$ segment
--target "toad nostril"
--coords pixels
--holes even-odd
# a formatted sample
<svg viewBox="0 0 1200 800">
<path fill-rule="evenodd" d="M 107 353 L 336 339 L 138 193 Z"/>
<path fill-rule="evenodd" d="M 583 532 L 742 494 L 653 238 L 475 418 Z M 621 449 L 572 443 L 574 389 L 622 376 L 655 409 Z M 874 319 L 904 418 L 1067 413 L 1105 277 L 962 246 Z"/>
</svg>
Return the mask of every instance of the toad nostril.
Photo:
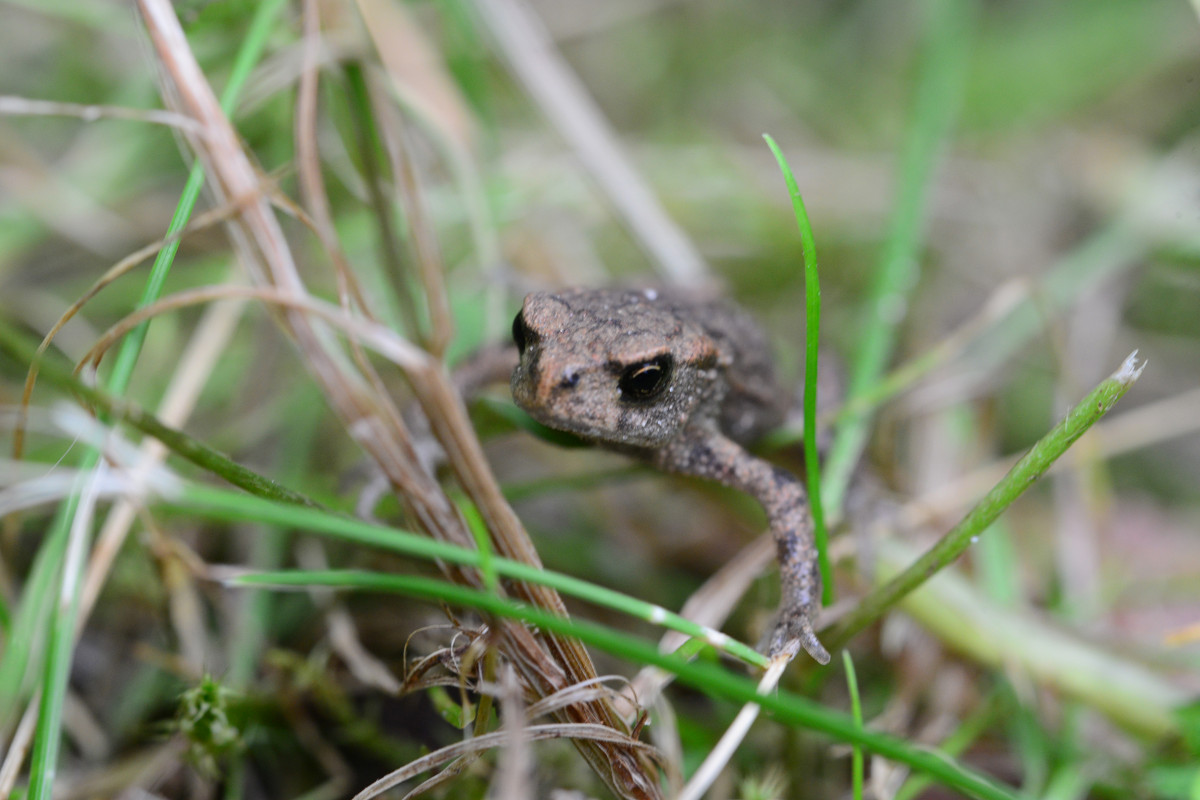
<svg viewBox="0 0 1200 800">
<path fill-rule="evenodd" d="M 580 378 L 579 372 L 573 368 L 569 368 L 564 371 L 559 384 L 560 388 L 570 389 L 574 388 L 578 385 Z"/>
</svg>

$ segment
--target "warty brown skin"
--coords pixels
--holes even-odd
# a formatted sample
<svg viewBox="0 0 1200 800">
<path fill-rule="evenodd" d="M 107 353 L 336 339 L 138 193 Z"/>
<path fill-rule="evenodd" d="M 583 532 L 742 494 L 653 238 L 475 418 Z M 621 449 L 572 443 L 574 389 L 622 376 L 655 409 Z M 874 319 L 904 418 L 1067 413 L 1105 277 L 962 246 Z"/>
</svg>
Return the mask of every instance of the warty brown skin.
<svg viewBox="0 0 1200 800">
<path fill-rule="evenodd" d="M 806 492 L 795 476 L 751 454 L 741 446 L 782 422 L 786 395 L 778 388 L 764 335 L 747 313 L 718 299 L 665 290 L 571 289 L 528 295 L 512 329 L 520 357 L 510 380 L 515 403 L 540 422 L 640 459 L 660 469 L 714 480 L 752 494 L 765 509 L 776 545 L 782 580 L 782 601 L 777 625 L 765 643 L 767 655 L 794 655 L 801 646 L 823 665 L 831 658 L 816 637 L 812 624 L 820 608 L 821 583 Z"/>
</svg>

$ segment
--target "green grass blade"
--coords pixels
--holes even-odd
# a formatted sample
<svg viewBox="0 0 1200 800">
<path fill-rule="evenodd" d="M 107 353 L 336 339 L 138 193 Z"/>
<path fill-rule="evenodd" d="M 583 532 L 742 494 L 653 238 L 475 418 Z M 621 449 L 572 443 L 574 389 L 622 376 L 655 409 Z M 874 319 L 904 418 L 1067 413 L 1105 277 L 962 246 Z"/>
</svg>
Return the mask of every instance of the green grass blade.
<svg viewBox="0 0 1200 800">
<path fill-rule="evenodd" d="M 981 736 L 994 722 L 1000 705 L 997 700 L 997 695 L 993 694 L 983 705 L 960 724 L 939 746 L 940 750 L 956 757 Z M 914 775 L 904 782 L 896 792 L 893 800 L 913 800 L 921 795 L 931 782 L 927 775 Z"/>
<path fill-rule="evenodd" d="M 772 137 L 764 133 L 764 138 L 776 159 L 788 189 L 801 239 L 804 263 L 806 311 L 805 372 L 803 408 L 804 428 L 804 450 L 809 496 L 814 525 L 814 539 L 817 550 L 823 590 L 822 603 L 828 607 L 834 600 L 832 569 L 829 561 L 827 541 L 828 537 L 823 507 L 819 458 L 817 453 L 816 412 L 818 353 L 821 307 L 819 276 L 814 236 L 804 203 L 793 174 L 785 158 Z"/>
<path fill-rule="evenodd" d="M 478 553 L 478 567 L 485 586 L 489 591 L 496 592 L 499 585 L 498 575 L 494 563 L 494 555 L 491 536 L 486 522 L 475 504 L 468 498 L 464 496 L 456 496 L 455 503 L 466 522 L 475 542 Z"/>
<path fill-rule="evenodd" d="M 373 524 L 318 509 L 275 503 L 233 492 L 194 485 L 186 488 L 182 497 L 163 499 L 158 505 L 190 514 L 242 523 L 253 521 L 290 528 L 384 549 L 411 557 L 481 568 L 484 557 L 479 551 L 459 547 L 410 532 Z M 718 631 L 697 624 L 661 607 L 588 582 L 507 559 L 492 556 L 490 565 L 498 576 L 551 587 L 563 593 L 699 639 L 751 665 L 765 669 L 768 662 L 762 654 Z"/>
<path fill-rule="evenodd" d="M 843 650 L 842 654 L 847 683 L 851 704 L 851 717 L 859 729 L 863 729 L 863 720 L 857 680 L 852 658 L 847 650 Z M 864 762 L 861 746 L 855 745 L 852 749 L 852 797 L 856 800 L 862 800 L 863 794 L 863 784 Z"/>
<path fill-rule="evenodd" d="M 654 643 L 583 620 L 568 619 L 487 593 L 428 577 L 350 571 L 280 572 L 245 575 L 232 580 L 231 584 L 249 587 L 322 586 L 397 593 L 430 601 L 469 607 L 497 616 L 519 620 L 557 634 L 570 636 L 633 662 L 656 666 L 674 673 L 681 681 L 710 695 L 738 703 L 757 703 L 781 722 L 814 730 L 840 741 L 852 743 L 891 759 L 904 763 L 967 795 L 984 800 L 1016 800 L 1015 792 L 939 753 L 913 745 L 900 738 L 862 728 L 849 716 L 826 708 L 807 698 L 782 690 L 761 696 L 754 682 L 713 664 L 687 661 L 673 654 L 661 654 Z"/>
<path fill-rule="evenodd" d="M 61 529 L 67 533 L 58 586 L 42 601 L 54 604 L 50 610 L 49 636 L 42 680 L 42 689 L 30 767 L 29 799 L 46 800 L 51 796 L 61 736 L 61 724 L 68 676 L 72 659 L 79 600 L 79 584 L 91 539 L 91 527 L 94 498 L 80 509 L 81 495 L 77 490 L 61 506 L 57 516 L 55 534 Z M 104 469 L 99 465 L 87 475 L 96 476 Z"/>
<path fill-rule="evenodd" d="M 1048 317 L 1067 308 L 1081 296 L 1099 284 L 1139 263 L 1149 247 L 1137 234 L 1127 220 L 1119 218 L 1086 239 L 1062 257 L 1034 283 L 1027 298 L 1006 313 L 995 317 L 988 325 L 970 334 L 969 340 L 954 348 L 955 355 L 947 358 L 947 343 L 943 341 L 898 366 L 864 391 L 846 402 L 836 415 L 834 424 L 841 424 L 855 417 L 872 413 L 877 407 L 910 388 L 930 372 L 951 363 L 967 364 L 976 373 L 991 373 L 1044 330 Z M 764 439 L 764 446 L 771 448 L 790 446 L 802 440 L 802 431 L 794 427 L 774 432 Z"/>
<path fill-rule="evenodd" d="M 37 661 L 34 655 L 38 647 L 44 645 L 46 624 L 49 612 L 48 601 L 52 596 L 59 568 L 66 546 L 66 525 L 55 524 L 50 527 L 51 533 L 39 549 L 23 589 L 23 601 L 17 606 L 10 633 L 4 642 L 3 656 L 0 660 L 0 729 L 9 729 L 15 721 L 14 716 L 22 699 L 28 697 Z"/>
<path fill-rule="evenodd" d="M 1023 679 L 1078 700 L 1116 722 L 1122 728 L 1158 741 L 1180 736 L 1181 729 L 1179 710 L 1189 699 L 1188 693 L 1160 672 L 1139 661 L 1140 655 L 1125 655 L 1066 630 L 1037 613 L 1008 609 L 990 601 L 957 570 L 945 570 L 903 599 L 900 608 L 926 630 L 970 661 L 999 671 L 1018 670 Z M 900 573 L 915 561 L 920 553 L 898 541 L 889 539 L 879 542 L 877 559 L 882 581 Z M 1031 764 L 1016 728 L 1004 737 L 1013 744 L 1027 778 L 1032 775 Z M 1019 710 L 1030 716 L 1025 731 L 1037 731 L 1038 747 L 1044 749 L 1046 736 L 1055 737 L 1041 728 L 1043 720 L 1027 709 Z M 1008 714 L 1010 720 L 1020 716 Z"/>
<path fill-rule="evenodd" d="M 1036 301 L 1023 303 L 998 326 L 969 348 L 970 362 L 975 369 L 990 371 L 1009 358 L 1045 328 L 1047 314 L 1066 308 L 1087 292 L 1103 282 L 1141 262 L 1149 247 L 1127 219 L 1118 218 L 1105 227 L 1090 235 L 1058 260 L 1035 287 Z"/>
<path fill-rule="evenodd" d="M 48 352 L 39 363 L 39 378 L 57 387 L 75 394 L 110 420 L 123 422 L 160 441 L 177 455 L 238 487 L 258 496 L 297 504 L 315 506 L 315 502 L 307 497 L 284 487 L 272 480 L 233 461 L 207 445 L 164 423 L 132 402 L 120 399 L 108 392 L 86 384 L 72 374 L 72 368 Z M 28 366 L 36 350 L 36 343 L 0 319 L 0 352 L 9 356 L 24 367 Z"/>
<path fill-rule="evenodd" d="M 61 738 L 61 716 L 73 652 L 78 604 L 77 596 L 70 602 L 60 602 L 51 614 L 49 646 L 46 655 L 41 702 L 31 761 L 29 794 L 30 800 L 48 800 L 52 789 Z M 259 60 L 276 14 L 285 5 L 284 0 L 266 0 L 259 7 L 237 57 L 234 70 L 221 99 L 222 108 L 231 113 L 250 70 Z M 147 322 L 134 329 L 123 340 L 106 385 L 111 394 L 122 395 L 127 389 L 149 326 Z M 156 301 L 160 296 L 179 244 L 177 237 L 158 253 L 138 305 L 144 307 Z M 197 161 L 190 174 L 168 230 L 168 236 L 178 233 L 186 226 L 204 183 L 203 166 Z M 66 559 L 60 578 L 60 586 L 77 588 L 85 560 L 82 554 L 78 559 Z M 55 539 L 61 529 L 74 523 L 77 501 L 74 497 L 61 506 L 50 538 Z M 100 453 L 90 449 L 83 456 L 80 467 L 84 473 L 99 464 Z M 90 542 L 90 531 L 80 532 L 75 541 L 83 548 Z M 26 601 L 45 602 L 44 598 L 25 597 Z"/>
<path fill-rule="evenodd" d="M 203 163 L 198 160 L 193 166 L 167 231 L 167 244 L 158 252 L 137 307 L 142 308 L 151 304 L 159 298 L 181 241 L 176 235 L 183 230 L 191 216 L 205 180 Z M 286 4 L 286 0 L 265 0 L 259 6 L 238 52 L 232 72 L 220 98 L 221 109 L 228 115 L 233 114 L 242 90 L 255 64 L 259 61 L 276 16 Z M 124 338 L 107 385 L 108 390 L 115 395 L 122 395 L 127 387 L 150 324 L 148 320 L 132 330 Z"/>
<path fill-rule="evenodd" d="M 823 635 L 828 647 L 839 647 L 894 606 L 900 600 L 961 555 L 979 535 L 1069 448 L 1083 433 L 1108 412 L 1138 378 L 1145 365 L 1137 363 L 1135 351 L 1115 373 L 1103 381 L 1070 411 L 1064 419 L 1032 447 L 1007 474 L 959 523 L 907 569 L 886 584 L 873 591 L 844 619 Z"/>
<path fill-rule="evenodd" d="M 275 599 L 267 595 L 250 597 L 237 608 L 229 644 L 229 668 L 224 680 L 233 690 L 244 691 L 250 687 L 263 651 L 273 644 L 276 629 L 272 603 Z M 273 459 L 282 478 L 289 482 L 300 482 L 310 467 L 314 454 L 320 451 L 315 444 L 317 432 L 327 411 L 315 386 L 311 384 L 292 393 L 284 417 L 289 420 L 288 435 Z M 250 563 L 257 569 L 276 569 L 286 562 L 290 538 L 282 529 L 262 527 L 247 545 Z"/>
<path fill-rule="evenodd" d="M 973 6 L 972 0 L 931 0 L 928 5 L 929 25 L 914 102 L 913 116 L 901 158 L 897 200 L 868 301 L 857 352 L 852 363 L 848 389 L 848 403 L 868 392 L 879 379 L 893 351 L 896 333 L 911 291 L 919 279 L 919 262 L 929 190 L 939 153 L 953 125 L 961 99 L 963 78 L 972 30 Z M 864 412 L 843 419 L 836 428 L 826 467 L 826 478 L 823 485 L 825 506 L 835 518 L 840 515 L 850 477 L 866 442 L 871 414 Z"/>
</svg>

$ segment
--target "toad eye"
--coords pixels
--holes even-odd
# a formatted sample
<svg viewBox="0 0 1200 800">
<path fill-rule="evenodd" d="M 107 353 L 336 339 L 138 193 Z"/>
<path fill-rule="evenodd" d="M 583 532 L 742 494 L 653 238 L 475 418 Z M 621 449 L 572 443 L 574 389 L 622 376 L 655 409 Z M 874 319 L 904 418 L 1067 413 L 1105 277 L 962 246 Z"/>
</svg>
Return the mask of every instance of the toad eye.
<svg viewBox="0 0 1200 800">
<path fill-rule="evenodd" d="M 652 399 L 662 392 L 669 382 L 671 367 L 671 356 L 663 355 L 650 360 L 631 365 L 622 372 L 618 385 L 623 401 L 643 402 Z"/>
<path fill-rule="evenodd" d="M 519 354 L 523 355 L 527 345 L 528 341 L 532 336 L 524 319 L 523 312 L 519 312 L 514 319 L 512 329 L 512 338 L 518 350 Z"/>
</svg>

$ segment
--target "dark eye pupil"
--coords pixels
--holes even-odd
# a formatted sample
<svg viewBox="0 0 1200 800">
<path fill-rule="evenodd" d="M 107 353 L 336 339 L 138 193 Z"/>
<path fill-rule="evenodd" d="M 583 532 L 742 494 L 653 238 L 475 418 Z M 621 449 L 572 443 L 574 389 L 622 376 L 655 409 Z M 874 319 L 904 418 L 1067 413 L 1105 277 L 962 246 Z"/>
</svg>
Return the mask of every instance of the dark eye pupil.
<svg viewBox="0 0 1200 800">
<path fill-rule="evenodd" d="M 670 362 L 667 356 L 662 356 L 653 360 L 639 363 L 626 368 L 621 377 L 618 385 L 624 399 L 633 400 L 646 400 L 652 398 L 664 389 L 668 382 Z"/>
<path fill-rule="evenodd" d="M 512 335 L 514 343 L 518 349 L 519 353 L 523 354 L 527 346 L 526 324 L 523 318 L 523 314 L 518 313 L 514 319 L 512 329 Z"/>
</svg>

